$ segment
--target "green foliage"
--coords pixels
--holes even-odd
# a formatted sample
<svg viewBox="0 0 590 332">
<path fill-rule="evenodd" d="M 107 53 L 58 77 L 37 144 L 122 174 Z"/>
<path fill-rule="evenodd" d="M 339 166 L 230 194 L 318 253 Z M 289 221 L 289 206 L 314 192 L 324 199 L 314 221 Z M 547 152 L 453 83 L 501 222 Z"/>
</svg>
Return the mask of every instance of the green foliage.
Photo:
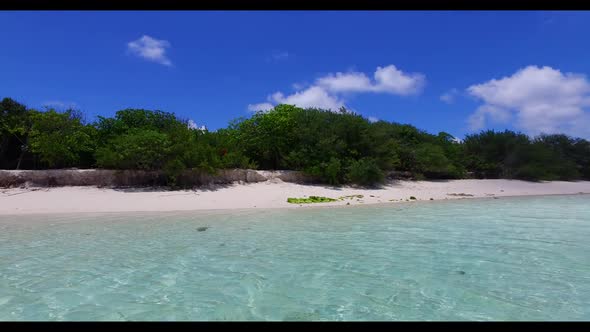
<svg viewBox="0 0 590 332">
<path fill-rule="evenodd" d="M 95 147 L 95 129 L 91 126 L 87 126 L 82 123 L 80 114 L 72 110 L 61 113 L 49 108 L 46 112 L 37 112 L 31 113 L 31 119 L 32 123 L 28 139 L 30 147 L 30 151 L 39 155 L 42 162 L 46 162 L 49 167 L 64 167 L 79 166 L 83 160 L 87 163 L 90 156 Z"/>
<path fill-rule="evenodd" d="M 96 124 L 98 135 L 103 143 L 96 151 L 97 166 L 106 168 L 125 169 L 163 170 L 168 180 L 169 185 L 176 186 L 178 177 L 185 169 L 198 169 L 213 174 L 220 168 L 243 167 L 253 166 L 249 159 L 239 150 L 235 149 L 235 141 L 231 131 L 225 130 L 214 133 L 189 128 L 187 122 L 177 118 L 172 114 L 159 111 L 128 109 L 117 112 L 114 118 L 100 118 Z"/>
<path fill-rule="evenodd" d="M 446 155 L 442 147 L 431 143 L 423 143 L 416 148 L 415 153 L 416 170 L 421 173 L 430 178 L 454 178 L 459 177 L 457 168 L 454 166 Z"/>
<path fill-rule="evenodd" d="M 167 178 L 167 184 L 172 187 L 178 186 L 178 178 L 186 168 L 183 162 L 178 159 L 169 160 L 164 166 L 163 170 Z"/>
<path fill-rule="evenodd" d="M 359 160 L 355 160 L 351 161 L 347 169 L 346 179 L 351 183 L 367 186 L 371 186 L 383 182 L 384 178 L 383 172 L 378 166 L 376 162 L 372 159 L 367 158 L 363 158 Z"/>
<path fill-rule="evenodd" d="M 580 148 L 576 145 L 584 140 L 576 141 L 564 135 L 544 135 L 532 140 L 527 135 L 507 131 L 501 132 L 487 131 L 479 134 L 468 136 L 465 140 L 466 166 L 480 177 L 505 178 L 511 178 L 535 181 L 540 180 L 572 180 L 582 178 L 588 163 L 588 149 Z"/>
<path fill-rule="evenodd" d="M 337 185 L 342 182 L 343 172 L 341 161 L 335 157 L 331 157 L 328 162 L 321 162 L 316 165 L 309 166 L 305 171 L 309 174 L 323 180 L 332 185 Z"/>
<path fill-rule="evenodd" d="M 321 203 L 338 201 L 335 199 L 326 197 L 316 196 L 311 196 L 307 198 L 288 198 L 287 201 L 288 203 L 297 204 Z"/>
<path fill-rule="evenodd" d="M 280 105 L 268 112 L 257 112 L 249 119 L 236 123 L 235 130 L 231 132 L 234 136 L 234 142 L 249 156 L 254 159 L 261 168 L 266 169 L 282 169 L 286 167 L 285 158 L 294 143 L 296 126 L 296 115 L 304 110 L 288 105 Z"/>
<path fill-rule="evenodd" d="M 167 161 L 170 152 L 171 144 L 169 137 L 165 134 L 151 129 L 135 129 L 135 128 L 120 136 L 117 136 L 110 140 L 108 144 L 104 147 L 99 148 L 96 152 L 97 165 L 104 168 L 123 169 L 156 170 L 161 169 Z"/>
<path fill-rule="evenodd" d="M 16 158 L 20 167 L 20 161 L 24 153 L 27 149 L 28 134 L 31 126 L 31 115 L 34 111 L 28 109 L 23 105 L 9 98 L 4 98 L 0 103 L 0 168 L 9 168 L 17 165 Z"/>
<path fill-rule="evenodd" d="M 27 108 L 23 105 L 10 98 L 4 98 L 0 103 L 0 132 L 3 134 L 25 134 L 26 129 L 27 115 Z"/>
<path fill-rule="evenodd" d="M 461 143 L 445 131 L 434 135 L 410 125 L 380 121 L 371 123 L 363 117 L 343 108 L 336 112 L 313 108 L 304 109 L 291 105 L 279 105 L 267 112 L 258 112 L 247 118 L 236 119 L 226 128 L 211 132 L 188 128 L 188 122 L 170 113 L 157 110 L 133 109 L 120 110 L 112 117 L 98 117 L 93 124 L 84 124 L 81 113 L 76 111 L 57 112 L 51 109 L 44 112 L 33 110 L 9 98 L 0 100 L 0 168 L 21 168 L 30 169 L 64 167 L 92 167 L 162 171 L 170 185 L 178 187 L 180 175 L 186 170 L 199 170 L 214 174 L 220 169 L 236 168 L 297 170 L 313 176 L 319 181 L 333 185 L 354 184 L 367 186 L 381 183 L 392 171 L 409 173 L 417 179 L 462 178 L 466 177 L 523 179 L 532 181 L 590 179 L 590 141 L 563 135 L 544 135 L 532 138 L 521 133 L 486 131 L 468 136 Z"/>
</svg>

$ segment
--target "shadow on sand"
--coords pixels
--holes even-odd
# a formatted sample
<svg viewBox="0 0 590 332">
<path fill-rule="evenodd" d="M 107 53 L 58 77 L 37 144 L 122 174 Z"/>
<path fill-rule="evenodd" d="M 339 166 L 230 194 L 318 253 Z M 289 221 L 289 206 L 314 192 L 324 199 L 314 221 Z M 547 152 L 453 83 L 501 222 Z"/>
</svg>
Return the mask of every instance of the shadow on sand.
<svg viewBox="0 0 590 332">
<path fill-rule="evenodd" d="M 133 186 L 117 187 L 109 188 L 116 191 L 130 193 L 153 192 L 176 192 L 180 193 L 185 192 L 209 192 L 216 191 L 220 189 L 228 188 L 240 185 L 241 184 L 235 184 L 212 184 L 199 186 L 189 187 L 191 188 L 185 187 L 152 186 L 132 187 Z"/>
</svg>

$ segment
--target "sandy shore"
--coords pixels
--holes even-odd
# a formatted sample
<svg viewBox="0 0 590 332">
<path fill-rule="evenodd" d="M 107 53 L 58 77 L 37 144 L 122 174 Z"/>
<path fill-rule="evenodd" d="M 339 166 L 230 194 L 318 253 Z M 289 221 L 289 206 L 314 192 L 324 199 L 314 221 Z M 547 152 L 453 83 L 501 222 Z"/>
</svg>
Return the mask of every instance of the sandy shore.
<svg viewBox="0 0 590 332">
<path fill-rule="evenodd" d="M 436 181 L 400 181 L 389 184 L 379 189 L 359 189 L 347 187 L 337 188 L 322 186 L 301 185 L 278 180 L 249 184 L 238 184 L 205 189 L 178 191 L 169 191 L 153 189 L 108 189 L 92 187 L 73 187 L 10 189 L 0 189 L 0 215 L 43 213 L 108 212 L 141 211 L 177 211 L 223 209 L 266 208 L 304 208 L 308 206 L 359 205 L 402 202 L 413 196 L 420 201 L 491 197 L 590 193 L 590 181 L 570 182 L 549 182 L 537 183 L 512 180 L 468 180 Z M 287 197 L 324 196 L 334 198 L 351 195 L 363 195 L 362 198 L 348 198 L 337 202 L 299 205 L 287 203 Z"/>
</svg>

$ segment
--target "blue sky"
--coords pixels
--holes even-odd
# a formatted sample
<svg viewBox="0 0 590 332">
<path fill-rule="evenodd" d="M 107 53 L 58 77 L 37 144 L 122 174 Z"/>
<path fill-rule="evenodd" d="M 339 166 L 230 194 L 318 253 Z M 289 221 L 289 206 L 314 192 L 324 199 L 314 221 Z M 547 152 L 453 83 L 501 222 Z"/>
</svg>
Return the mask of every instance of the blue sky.
<svg viewBox="0 0 590 332">
<path fill-rule="evenodd" d="M 200 12 L 196 11 L 44 12 L 0 12 L 0 37 L 4 44 L 0 52 L 0 97 L 9 96 L 37 109 L 49 103 L 59 107 L 70 104 L 85 112 L 92 121 L 96 115 L 113 115 L 117 110 L 132 107 L 169 111 L 214 130 L 226 126 L 231 119 L 250 115 L 254 104 L 262 108 L 281 102 L 291 102 L 302 105 L 343 105 L 367 117 L 412 124 L 433 133 L 444 130 L 458 137 L 484 128 L 520 130 L 532 135 L 542 132 L 565 132 L 576 136 L 590 137 L 590 84 L 586 76 L 590 71 L 589 50 L 590 12 L 496 12 L 446 11 L 434 12 L 386 11 L 282 12 L 268 11 Z"/>
</svg>

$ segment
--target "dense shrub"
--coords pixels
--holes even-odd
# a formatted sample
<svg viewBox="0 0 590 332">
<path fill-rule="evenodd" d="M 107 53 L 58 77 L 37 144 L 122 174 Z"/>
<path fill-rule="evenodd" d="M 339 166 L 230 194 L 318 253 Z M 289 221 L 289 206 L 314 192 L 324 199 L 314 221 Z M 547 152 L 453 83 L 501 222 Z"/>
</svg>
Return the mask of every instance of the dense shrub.
<svg viewBox="0 0 590 332">
<path fill-rule="evenodd" d="M 350 164 L 347 169 L 346 178 L 348 182 L 361 185 L 368 186 L 374 185 L 383 182 L 384 178 L 383 172 L 378 166 L 374 159 L 364 158 L 359 160 L 353 160 Z"/>
<path fill-rule="evenodd" d="M 72 110 L 61 113 L 51 109 L 44 112 L 35 112 L 31 114 L 31 126 L 26 141 L 31 152 L 39 155 L 41 161 L 45 162 L 49 168 L 58 168 L 77 166 L 87 167 L 92 165 L 92 154 L 95 148 L 95 128 L 91 126 L 87 126 L 82 123 L 81 114 Z"/>
<path fill-rule="evenodd" d="M 169 156 L 171 143 L 166 134 L 147 129 L 132 129 L 121 136 L 117 136 L 110 140 L 106 146 L 99 148 L 96 153 L 97 165 L 102 168 L 123 169 L 156 170 L 162 168 L 166 162 Z"/>
<path fill-rule="evenodd" d="M 94 123 L 85 123 L 81 112 L 70 110 L 59 112 L 51 109 L 41 112 L 27 107 L 9 98 L 4 98 L 0 103 L 0 169 L 34 169 L 76 167 L 96 167 L 123 170 L 142 170 L 156 174 L 166 174 L 152 182 L 176 185 L 185 170 L 197 170 L 199 174 L 214 174 L 221 168 L 285 169 L 302 171 L 325 183 L 336 185 L 350 183 L 362 185 L 374 185 L 384 181 L 384 175 L 393 171 L 411 175 L 417 179 L 464 178 L 468 176 L 483 178 L 505 178 L 531 180 L 565 180 L 590 179 L 590 141 L 560 134 L 532 137 L 512 131 L 485 131 L 467 136 L 462 143 L 444 131 L 434 135 L 410 125 L 381 121 L 372 123 L 363 117 L 343 108 L 336 112 L 312 108 L 304 109 L 290 105 L 279 105 L 267 112 L 258 112 L 247 118 L 235 119 L 227 128 L 211 131 L 190 128 L 187 121 L 161 110 L 129 109 L 120 110 L 112 117 L 98 117 Z"/>
</svg>

